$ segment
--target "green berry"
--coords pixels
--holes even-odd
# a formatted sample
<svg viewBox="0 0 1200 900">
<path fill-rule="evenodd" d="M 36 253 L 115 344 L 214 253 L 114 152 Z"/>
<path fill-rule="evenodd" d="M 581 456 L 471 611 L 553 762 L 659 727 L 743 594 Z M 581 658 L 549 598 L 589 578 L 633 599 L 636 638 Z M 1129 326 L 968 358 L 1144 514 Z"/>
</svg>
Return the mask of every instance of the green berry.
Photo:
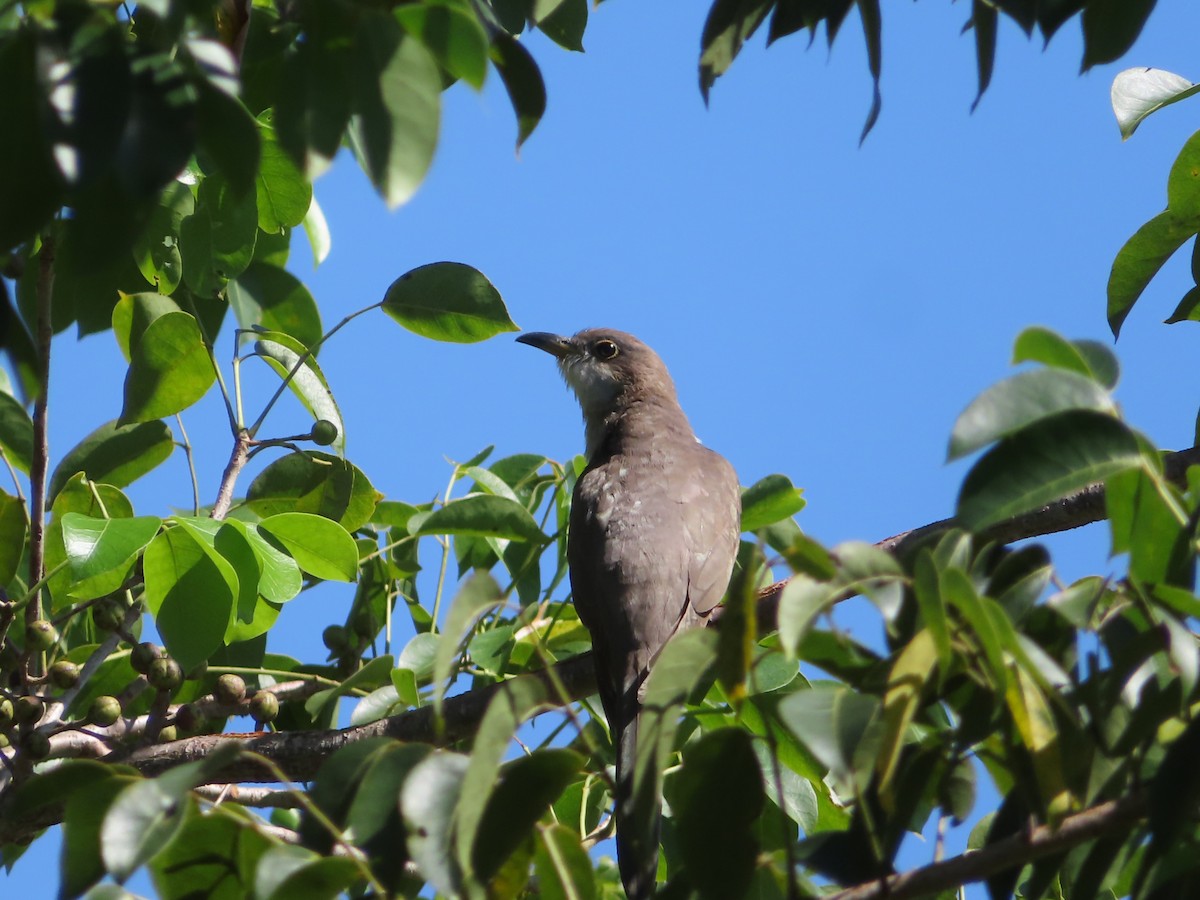
<svg viewBox="0 0 1200 900">
<path fill-rule="evenodd" d="M 38 697 L 30 695 L 24 695 L 16 699 L 14 719 L 18 724 L 29 725 L 37 723 L 43 716 L 45 709 L 43 701 Z"/>
<path fill-rule="evenodd" d="M 322 639 L 326 647 L 335 654 L 344 652 L 349 648 L 349 644 L 345 627 L 338 625 L 331 625 L 323 630 Z"/>
<path fill-rule="evenodd" d="M 172 742 L 178 739 L 178 734 L 176 726 L 166 726 L 160 730 L 157 740 L 158 743 L 167 743 Z"/>
<path fill-rule="evenodd" d="M 153 660 L 147 673 L 147 679 L 152 687 L 160 691 L 173 692 L 179 687 L 183 680 L 183 674 L 178 662 L 167 655 Z"/>
<path fill-rule="evenodd" d="M 227 705 L 233 705 L 239 703 L 245 698 L 246 686 L 242 678 L 233 674 L 224 674 L 218 679 L 214 688 L 214 695 L 220 704 Z"/>
<path fill-rule="evenodd" d="M 258 690 L 250 699 L 250 714 L 257 722 L 264 723 L 273 721 L 277 717 L 279 710 L 279 701 L 275 694 L 268 691 Z"/>
<path fill-rule="evenodd" d="M 291 830 L 295 831 L 299 827 L 301 819 L 299 811 L 295 809 L 283 808 L 277 808 L 271 811 L 270 820 L 271 824 Z"/>
<path fill-rule="evenodd" d="M 36 761 L 46 759 L 50 754 L 51 749 L 49 737 L 41 731 L 29 731 L 22 735 L 20 741 L 20 748 L 28 757 Z"/>
<path fill-rule="evenodd" d="M 182 704 L 176 711 L 174 717 L 174 723 L 179 730 L 186 732 L 194 732 L 198 723 L 198 718 L 194 709 L 190 704 Z"/>
<path fill-rule="evenodd" d="M 130 655 L 130 663 L 134 671 L 144 675 L 148 673 L 155 660 L 162 658 L 163 654 L 162 648 L 152 642 L 143 642 L 133 648 Z"/>
<path fill-rule="evenodd" d="M 92 607 L 92 616 L 95 626 L 102 631 L 110 632 L 115 630 L 123 624 L 125 611 L 120 604 L 113 602 L 105 602 Z"/>
<path fill-rule="evenodd" d="M 324 419 L 320 419 L 314 423 L 310 435 L 310 439 L 316 444 L 322 446 L 327 446 L 332 444 L 337 440 L 339 433 L 337 426 L 331 421 Z"/>
<path fill-rule="evenodd" d="M 59 637 L 58 631 L 50 621 L 42 619 L 28 624 L 25 631 L 26 648 L 30 651 L 43 651 L 52 647 L 57 641 Z"/>
<path fill-rule="evenodd" d="M 12 725 L 15 715 L 15 709 L 12 700 L 6 697 L 0 697 L 0 731 L 5 730 Z"/>
<path fill-rule="evenodd" d="M 117 698 L 110 695 L 103 695 L 94 699 L 90 707 L 89 716 L 90 722 L 101 727 L 109 726 L 115 723 L 122 713 L 120 703 Z"/>
<path fill-rule="evenodd" d="M 48 676 L 52 684 L 61 689 L 69 689 L 77 683 L 80 673 L 80 667 L 76 664 L 65 660 L 61 660 L 49 668 Z"/>
</svg>

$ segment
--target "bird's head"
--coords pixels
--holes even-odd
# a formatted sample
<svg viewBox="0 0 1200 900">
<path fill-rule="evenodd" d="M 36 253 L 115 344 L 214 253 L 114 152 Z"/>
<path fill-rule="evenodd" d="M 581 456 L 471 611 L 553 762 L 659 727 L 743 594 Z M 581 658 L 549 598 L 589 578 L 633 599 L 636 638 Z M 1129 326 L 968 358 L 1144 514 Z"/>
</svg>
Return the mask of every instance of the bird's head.
<svg viewBox="0 0 1200 900">
<path fill-rule="evenodd" d="M 577 397 L 589 423 L 600 421 L 614 413 L 619 413 L 638 400 L 664 399 L 672 404 L 677 403 L 673 382 L 664 364 L 654 351 L 634 336 L 614 329 L 599 328 L 582 330 L 570 338 L 542 331 L 521 334 L 516 340 L 548 352 L 556 358 L 562 375 Z"/>
</svg>

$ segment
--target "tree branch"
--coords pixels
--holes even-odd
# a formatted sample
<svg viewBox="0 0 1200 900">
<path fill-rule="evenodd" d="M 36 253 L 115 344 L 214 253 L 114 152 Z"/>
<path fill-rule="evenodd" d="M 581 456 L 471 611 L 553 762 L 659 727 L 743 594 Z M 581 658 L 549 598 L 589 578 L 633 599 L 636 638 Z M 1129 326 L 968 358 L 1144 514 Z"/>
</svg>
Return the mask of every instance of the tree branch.
<svg viewBox="0 0 1200 900">
<path fill-rule="evenodd" d="M 1010 868 L 1021 866 L 1040 858 L 1069 850 L 1081 844 L 1113 832 L 1128 829 L 1147 814 L 1146 796 L 1139 793 L 1114 801 L 1102 803 L 1067 817 L 1057 829 L 1040 824 L 1030 830 L 996 842 L 984 848 L 887 878 L 866 883 L 824 896 L 823 900 L 909 900 L 932 895 L 969 883 L 979 881 Z"/>
<path fill-rule="evenodd" d="M 44 575 L 45 515 L 49 455 L 48 444 L 48 400 L 51 346 L 53 335 L 51 312 L 55 272 L 55 244 L 53 235 L 46 235 L 39 252 L 39 268 L 36 288 L 37 306 L 35 339 L 38 357 L 38 375 L 41 387 L 35 400 L 33 417 L 34 433 L 30 477 L 31 482 L 29 566 L 30 585 L 37 585 Z M 31 623 L 41 618 L 41 591 L 38 590 L 26 607 L 26 622 Z"/>
</svg>

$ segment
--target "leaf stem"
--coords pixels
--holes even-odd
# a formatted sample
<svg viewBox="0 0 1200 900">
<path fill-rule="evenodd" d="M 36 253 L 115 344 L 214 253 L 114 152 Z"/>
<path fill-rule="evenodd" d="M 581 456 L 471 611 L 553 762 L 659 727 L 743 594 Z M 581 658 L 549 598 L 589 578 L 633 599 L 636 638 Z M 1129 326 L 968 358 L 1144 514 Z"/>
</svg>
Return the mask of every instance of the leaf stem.
<svg viewBox="0 0 1200 900">
<path fill-rule="evenodd" d="M 175 418 L 183 439 L 181 446 L 184 451 L 189 472 L 193 496 L 193 514 L 199 517 L 200 507 L 199 487 L 192 446 L 180 414 L 176 414 Z"/>
<path fill-rule="evenodd" d="M 382 307 L 383 300 L 348 315 L 326 333 L 300 356 L 284 378 L 255 421 L 247 430 L 252 437 L 256 434 L 268 414 L 297 373 L 322 345 L 352 320 L 371 310 Z"/>
<path fill-rule="evenodd" d="M 37 308 L 36 321 L 36 336 L 39 392 L 35 400 L 33 420 L 34 440 L 30 476 L 31 488 L 30 513 L 29 581 L 34 585 L 26 610 L 26 622 L 31 623 L 41 618 L 41 602 L 40 591 L 44 581 L 45 535 L 45 513 L 49 456 L 48 439 L 48 402 L 51 346 L 53 331 L 51 314 L 55 273 L 56 243 L 53 234 L 47 234 L 39 251 L 39 266 L 36 289 Z M 36 675 L 36 664 L 32 658 L 28 662 L 26 675 Z"/>
</svg>

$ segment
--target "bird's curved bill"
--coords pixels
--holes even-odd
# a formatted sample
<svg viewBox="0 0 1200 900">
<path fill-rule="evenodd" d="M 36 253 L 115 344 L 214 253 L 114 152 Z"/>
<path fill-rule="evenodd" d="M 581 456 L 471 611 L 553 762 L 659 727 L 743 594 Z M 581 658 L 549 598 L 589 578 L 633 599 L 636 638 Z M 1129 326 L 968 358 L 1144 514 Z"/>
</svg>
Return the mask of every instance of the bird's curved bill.
<svg viewBox="0 0 1200 900">
<path fill-rule="evenodd" d="M 574 343 L 570 338 L 547 332 L 528 332 L 518 336 L 515 341 L 535 347 L 549 353 L 557 358 L 562 359 L 575 354 L 577 349 Z"/>
</svg>

